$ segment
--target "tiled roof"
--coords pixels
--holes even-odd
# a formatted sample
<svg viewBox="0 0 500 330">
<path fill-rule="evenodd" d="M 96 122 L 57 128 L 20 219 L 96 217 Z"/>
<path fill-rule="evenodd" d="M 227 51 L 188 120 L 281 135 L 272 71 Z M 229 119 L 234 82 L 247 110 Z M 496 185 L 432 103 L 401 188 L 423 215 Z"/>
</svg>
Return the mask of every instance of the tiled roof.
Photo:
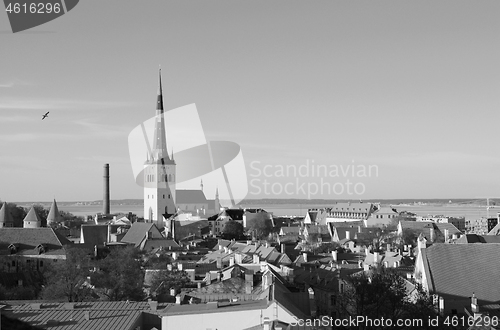
<svg viewBox="0 0 500 330">
<path fill-rule="evenodd" d="M 205 195 L 202 190 L 176 190 L 176 203 L 179 204 L 207 204 L 207 200 Z"/>
<path fill-rule="evenodd" d="M 353 239 L 356 237 L 356 233 L 358 232 L 358 228 L 356 227 L 350 228 L 352 227 L 337 227 L 333 230 L 335 230 L 334 235 L 335 237 L 335 231 L 337 234 L 337 238 L 340 240 L 347 238 L 347 232 L 349 232 L 350 238 Z"/>
<path fill-rule="evenodd" d="M 500 254 L 500 244 L 490 243 L 492 244 L 435 244 L 425 249 L 421 249 L 427 261 L 424 265 L 428 270 L 430 275 L 429 283 L 431 282 L 435 293 L 442 295 L 446 295 L 462 297 L 471 297 L 474 292 L 480 301 L 495 302 L 500 301 L 500 287 L 498 284 L 498 277 L 500 273 L 500 264 L 497 259 Z"/>
<path fill-rule="evenodd" d="M 467 234 L 460 237 L 460 238 L 455 241 L 455 243 L 459 244 L 476 243 L 500 243 L 500 236 L 492 235 L 485 235 L 483 236 L 475 234 Z"/>
<path fill-rule="evenodd" d="M 0 222 L 3 223 L 13 225 L 13 218 L 6 202 L 5 201 L 0 209 Z"/>
<path fill-rule="evenodd" d="M 204 235 L 204 234 L 208 234 L 209 230 L 208 220 L 200 220 L 190 221 L 186 220 L 182 221 L 177 221 L 178 220 L 174 221 L 174 229 L 175 239 L 180 240 L 192 235 L 196 237 L 200 237 Z"/>
<path fill-rule="evenodd" d="M 51 228 L 2 228 L 0 231 L 0 250 L 6 250 L 10 244 L 19 244 L 18 251 L 27 250 L 31 250 L 37 247 L 38 245 L 43 244 L 47 247 L 49 251 L 52 249 L 59 249 L 65 245 L 71 245 L 71 242 Z"/>
<path fill-rule="evenodd" d="M 172 239 L 160 238 L 151 238 L 153 239 L 149 239 L 146 241 L 143 249 L 147 251 L 149 251 L 158 248 L 169 249 L 170 247 L 175 248 L 180 248 L 179 244 L 173 240 Z"/>
<path fill-rule="evenodd" d="M 33 205 L 30 209 L 29 211 L 23 220 L 25 222 L 37 222 L 41 223 L 41 219 L 37 213 L 36 212 Z"/>
<path fill-rule="evenodd" d="M 139 222 L 135 222 L 127 232 L 123 238 L 122 238 L 121 242 L 126 243 L 137 245 L 141 243 L 146 237 L 149 231 L 153 232 L 153 238 L 161 238 L 162 236 L 158 229 L 153 223 Z"/>
<path fill-rule="evenodd" d="M 145 312 L 157 314 L 152 312 L 147 302 L 126 302 L 122 301 L 114 302 L 92 302 L 74 303 L 74 309 L 66 308 L 72 303 L 44 303 L 37 309 L 33 307 L 40 304 L 25 303 L 20 305 L 9 305 L 8 301 L 2 303 L 8 305 L 2 309 L 2 313 L 10 317 L 15 318 L 36 326 L 46 327 L 52 330 L 122 330 L 133 329 L 140 325 L 142 329 L 141 320 L 141 314 Z M 158 309 L 164 308 L 167 304 L 158 304 Z M 89 313 L 90 320 L 85 320 L 85 313 Z"/>
<path fill-rule="evenodd" d="M 448 234 L 450 235 L 454 235 L 454 234 L 458 235 L 462 235 L 462 232 L 455 227 L 452 223 L 434 223 L 435 227 L 444 235 L 445 231 L 445 229 L 448 229 Z"/>
<path fill-rule="evenodd" d="M 283 235 L 294 234 L 300 234 L 301 230 L 301 228 L 299 227 L 282 227 L 279 231 L 283 233 Z"/>
<path fill-rule="evenodd" d="M 307 229 L 308 234 L 315 234 L 330 235 L 330 233 L 327 225 L 309 225 L 311 226 L 306 226 L 306 231 Z"/>
<path fill-rule="evenodd" d="M 63 221 L 63 218 L 60 216 L 56 201 L 54 199 L 48 214 L 47 218 L 47 222 L 49 223 L 54 222 L 58 223 Z"/>
<path fill-rule="evenodd" d="M 343 203 L 337 203 L 332 206 L 331 211 L 334 212 L 369 212 L 373 209 L 373 204 L 369 203 L 362 203 L 356 202 L 354 203 L 347 202 Z"/>
</svg>

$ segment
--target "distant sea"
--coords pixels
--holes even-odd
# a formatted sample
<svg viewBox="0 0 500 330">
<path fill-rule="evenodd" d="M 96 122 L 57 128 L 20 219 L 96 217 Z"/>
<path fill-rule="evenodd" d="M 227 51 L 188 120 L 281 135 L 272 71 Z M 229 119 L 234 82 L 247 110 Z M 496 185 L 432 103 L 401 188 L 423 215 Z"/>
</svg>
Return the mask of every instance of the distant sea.
<svg viewBox="0 0 500 330">
<path fill-rule="evenodd" d="M 450 204 L 434 205 L 392 205 L 398 212 L 403 211 L 408 211 L 421 216 L 434 215 L 475 217 L 487 217 L 487 211 L 486 206 L 472 205 L 465 205 Z M 246 204 L 242 204 L 241 208 L 262 208 L 269 212 L 273 212 L 274 216 L 304 216 L 308 209 L 313 208 L 321 208 L 330 207 L 332 204 L 268 204 L 264 205 Z M 59 209 L 65 211 L 69 212 L 77 216 L 82 216 L 93 215 L 102 212 L 102 205 L 59 205 Z M 111 213 L 125 213 L 132 212 L 141 218 L 143 215 L 143 205 L 115 205 L 111 204 Z M 500 207 L 490 207 L 489 214 L 490 217 L 496 217 L 498 211 L 500 213 Z"/>
</svg>

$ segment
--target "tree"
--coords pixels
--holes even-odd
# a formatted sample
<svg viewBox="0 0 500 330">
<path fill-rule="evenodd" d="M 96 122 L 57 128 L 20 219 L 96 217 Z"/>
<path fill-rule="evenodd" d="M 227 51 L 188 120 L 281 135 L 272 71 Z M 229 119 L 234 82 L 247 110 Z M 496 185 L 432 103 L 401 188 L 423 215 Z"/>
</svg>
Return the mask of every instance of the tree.
<svg viewBox="0 0 500 330">
<path fill-rule="evenodd" d="M 141 269 L 141 263 L 138 252 L 134 247 L 128 247 L 123 249 L 119 248 L 111 250 L 110 254 L 105 258 L 97 262 L 98 271 L 93 273 L 91 276 L 92 283 L 95 287 L 97 291 L 104 299 L 113 301 L 126 300 L 140 301 L 144 298 L 143 285 L 144 274 Z"/>
<path fill-rule="evenodd" d="M 46 284 L 42 291 L 41 295 L 43 299 L 54 300 L 64 299 L 70 302 L 88 301 L 93 300 L 92 295 L 92 290 L 87 279 L 91 266 L 91 262 L 89 254 L 87 250 L 74 247 L 66 248 L 66 260 L 61 260 L 55 263 L 47 265 L 44 275 Z"/>
<path fill-rule="evenodd" d="M 272 225 L 271 221 L 268 217 L 267 213 L 263 212 L 259 212 L 251 221 L 250 219 L 247 231 L 251 233 L 254 238 L 261 239 L 267 237 L 272 230 Z"/>
<path fill-rule="evenodd" d="M 244 229 L 242 224 L 238 222 L 233 220 L 228 220 L 230 221 L 227 221 L 223 229 L 223 235 L 225 236 L 224 238 L 232 239 L 233 238 L 238 239 L 242 237 L 244 232 Z"/>
<path fill-rule="evenodd" d="M 186 271 L 172 270 L 173 271 L 165 270 L 159 270 L 152 276 L 151 289 L 151 293 L 155 295 L 169 294 L 170 289 L 173 288 L 178 291 L 182 288 L 187 286 L 191 281 Z"/>
<path fill-rule="evenodd" d="M 392 269 L 379 267 L 367 272 L 356 273 L 345 280 L 344 291 L 340 293 L 338 301 L 339 301 L 338 310 L 340 318 L 362 316 L 372 319 L 390 319 L 394 321 L 397 319 L 416 319 L 420 318 L 424 322 L 422 328 L 426 329 L 431 326 L 427 323 L 428 317 L 434 317 L 437 315 L 431 297 L 417 284 L 414 295 L 410 296 L 407 290 L 407 282 L 396 272 Z M 375 328 L 362 324 L 357 328 L 362 329 L 370 329 Z M 406 327 L 402 326 L 397 329 L 411 329 L 411 327 Z M 383 325 L 376 329 L 384 329 Z"/>
</svg>

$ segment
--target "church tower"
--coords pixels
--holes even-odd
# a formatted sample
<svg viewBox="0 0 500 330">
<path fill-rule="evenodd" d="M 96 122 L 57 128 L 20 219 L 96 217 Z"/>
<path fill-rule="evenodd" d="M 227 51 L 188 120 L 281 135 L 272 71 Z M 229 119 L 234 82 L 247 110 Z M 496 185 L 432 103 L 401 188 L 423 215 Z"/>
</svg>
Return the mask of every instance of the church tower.
<svg viewBox="0 0 500 330">
<path fill-rule="evenodd" d="M 144 218 L 146 222 L 155 222 L 160 230 L 164 227 L 163 220 L 163 214 L 173 215 L 176 211 L 175 202 L 175 195 L 176 165 L 174 160 L 168 156 L 164 116 L 161 77 L 161 69 L 159 72 L 159 81 L 154 132 L 154 139 L 151 151 L 148 151 L 147 159 L 145 163 L 144 174 Z"/>
</svg>

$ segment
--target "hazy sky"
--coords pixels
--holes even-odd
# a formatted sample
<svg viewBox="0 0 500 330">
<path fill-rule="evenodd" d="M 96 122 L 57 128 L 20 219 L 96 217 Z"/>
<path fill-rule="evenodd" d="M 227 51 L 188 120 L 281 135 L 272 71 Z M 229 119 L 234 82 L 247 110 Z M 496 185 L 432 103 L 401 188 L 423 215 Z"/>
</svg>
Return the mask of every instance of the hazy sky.
<svg viewBox="0 0 500 330">
<path fill-rule="evenodd" d="M 162 66 L 165 109 L 196 103 L 207 139 L 238 142 L 248 168 L 249 198 L 306 197 L 299 185 L 306 183 L 337 185 L 334 192 L 309 194 L 311 198 L 451 198 L 487 196 L 500 197 L 500 156 L 496 149 L 500 102 L 500 4 L 499 0 L 467 1 L 277 1 L 204 1 L 162 1 L 84 0 L 63 17 L 24 32 L 12 34 L 5 11 L 0 17 L 0 199 L 10 201 L 87 200 L 102 198 L 102 165 L 109 162 L 111 167 L 111 195 L 113 199 L 142 198 L 142 188 L 136 185 L 129 159 L 127 139 L 132 129 L 155 114 L 158 65 Z M 312 164 L 329 168 L 327 177 L 275 173 L 282 167 L 312 169 Z M 264 178 L 277 190 L 288 184 L 290 194 L 264 194 Z M 334 175 L 331 170 L 356 166 L 356 173 Z M 358 194 L 347 194 L 347 180 L 358 185 Z M 369 167 L 378 169 L 368 177 L 357 171 Z M 50 117 L 42 122 L 41 115 L 50 110 Z M 213 187 L 209 187 L 206 197 L 213 198 Z"/>
</svg>

